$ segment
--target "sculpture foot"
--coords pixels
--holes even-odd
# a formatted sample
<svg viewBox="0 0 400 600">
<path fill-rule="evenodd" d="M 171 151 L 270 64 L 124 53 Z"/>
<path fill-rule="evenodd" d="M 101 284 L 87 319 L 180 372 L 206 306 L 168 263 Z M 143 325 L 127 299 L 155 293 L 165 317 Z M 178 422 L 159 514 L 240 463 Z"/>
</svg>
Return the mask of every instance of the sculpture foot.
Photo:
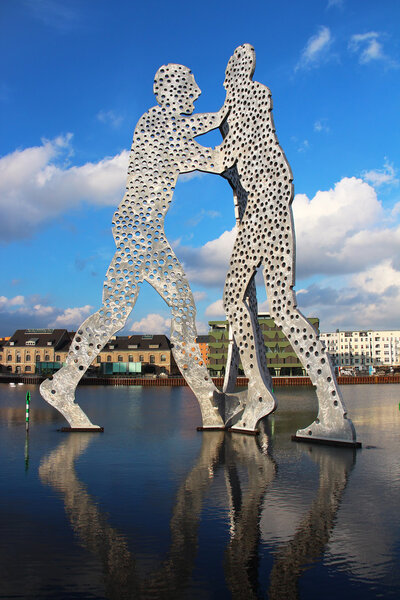
<svg viewBox="0 0 400 600">
<path fill-rule="evenodd" d="M 291 438 L 297 441 L 304 441 L 322 443 L 337 445 L 348 445 L 354 447 L 361 447 L 360 443 L 356 441 L 356 434 L 354 426 L 351 420 L 347 418 L 344 414 L 342 419 L 339 423 L 329 424 L 325 424 L 317 418 L 311 425 L 303 429 L 297 431 L 295 436 Z"/>
<path fill-rule="evenodd" d="M 226 420 L 226 427 L 233 431 L 241 431 L 246 433 L 257 432 L 257 424 L 261 419 L 270 414 L 276 409 L 277 405 L 276 399 L 268 389 L 264 388 L 262 393 L 254 389 L 250 389 L 246 392 L 242 392 L 236 395 L 240 399 L 240 404 L 235 412 L 230 418 Z"/>
<path fill-rule="evenodd" d="M 71 429 L 101 429 L 99 426 L 92 423 L 84 412 L 77 403 L 75 403 L 73 393 L 69 390 L 62 390 L 55 374 L 52 379 L 45 380 L 40 386 L 40 392 L 44 400 L 59 411 L 66 419 L 69 422 Z"/>
<path fill-rule="evenodd" d="M 222 416 L 224 408 L 225 398 L 224 394 L 216 389 L 210 392 L 207 399 L 203 401 L 199 401 L 202 414 L 202 426 L 197 428 L 198 430 L 213 429 L 217 429 L 221 430 L 225 429 L 225 425 Z"/>
</svg>

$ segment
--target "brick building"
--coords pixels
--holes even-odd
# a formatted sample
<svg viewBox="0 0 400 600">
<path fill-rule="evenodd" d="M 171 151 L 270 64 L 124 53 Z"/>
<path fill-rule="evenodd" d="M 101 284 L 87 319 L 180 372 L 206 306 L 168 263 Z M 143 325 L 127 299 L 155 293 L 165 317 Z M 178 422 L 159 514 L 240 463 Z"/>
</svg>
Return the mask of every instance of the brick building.
<svg viewBox="0 0 400 600">
<path fill-rule="evenodd" d="M 65 329 L 29 329 L 17 330 L 8 340 L 0 342 L 0 365 L 2 372 L 34 374 L 46 374 L 56 371 L 65 363 L 75 332 L 69 332 Z M 94 360 L 89 370 L 101 374 L 130 373 L 147 373 L 171 375 L 180 374 L 173 357 L 169 340 L 165 335 L 132 335 L 130 336 L 115 336 L 107 343 L 99 354 Z"/>
</svg>

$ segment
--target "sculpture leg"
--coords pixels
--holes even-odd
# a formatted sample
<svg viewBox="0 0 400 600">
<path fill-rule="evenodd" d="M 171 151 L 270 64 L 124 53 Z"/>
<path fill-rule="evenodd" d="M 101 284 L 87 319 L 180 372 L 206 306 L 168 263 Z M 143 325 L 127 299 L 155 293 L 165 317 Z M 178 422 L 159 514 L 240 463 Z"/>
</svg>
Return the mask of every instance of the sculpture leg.
<svg viewBox="0 0 400 600">
<path fill-rule="evenodd" d="M 233 326 L 229 325 L 229 342 L 227 356 L 226 367 L 223 386 L 223 393 L 231 393 L 235 391 L 237 377 L 238 373 L 238 369 L 240 361 L 240 356 L 239 352 L 233 333 L 232 327 Z"/>
<path fill-rule="evenodd" d="M 219 391 L 214 384 L 201 355 L 199 346 L 196 342 L 197 332 L 195 320 L 196 312 L 194 299 L 183 269 L 181 265 L 170 247 L 166 246 L 163 250 L 168 256 L 173 266 L 167 277 L 160 277 L 148 278 L 147 281 L 155 288 L 171 309 L 171 340 L 173 356 L 182 374 L 198 400 L 202 416 L 202 424 L 204 428 L 224 428 L 223 414 L 224 410 L 224 394 Z"/>
<path fill-rule="evenodd" d="M 272 299 L 270 306 L 271 315 L 276 323 L 287 337 L 315 387 L 318 400 L 318 415 L 314 422 L 308 427 L 297 431 L 296 436 L 309 439 L 327 440 L 351 443 L 356 442 L 356 434 L 352 421 L 348 419 L 341 392 L 336 380 L 335 375 L 329 357 L 314 328 L 297 308 L 295 292 L 288 283 L 280 282 L 279 288 L 266 279 L 267 297 Z"/>
<path fill-rule="evenodd" d="M 254 278 L 255 274 L 255 268 L 243 268 L 238 259 L 228 272 L 224 292 L 224 308 L 236 342 L 239 349 L 240 357 L 245 375 L 249 379 L 247 395 L 241 393 L 238 397 L 240 401 L 240 407 L 226 424 L 233 429 L 238 430 L 255 431 L 257 423 L 260 419 L 274 411 L 276 407 L 276 400 L 272 391 L 272 381 L 266 364 L 265 349 L 258 323 L 256 298 Z M 232 255 L 238 255 L 236 245 L 239 249 L 242 243 L 239 234 Z"/>
<path fill-rule="evenodd" d="M 132 307 L 136 301 L 139 289 L 134 285 L 134 291 L 129 303 L 125 299 L 124 303 L 112 304 L 106 291 L 104 297 L 103 307 L 84 321 L 78 330 L 71 344 L 69 353 L 65 365 L 51 377 L 43 382 L 40 387 L 40 392 L 43 398 L 60 412 L 74 429 L 88 428 L 98 429 L 99 427 L 91 422 L 85 413 L 75 401 L 75 390 L 81 378 L 109 339 L 113 335 L 123 327 Z"/>
</svg>

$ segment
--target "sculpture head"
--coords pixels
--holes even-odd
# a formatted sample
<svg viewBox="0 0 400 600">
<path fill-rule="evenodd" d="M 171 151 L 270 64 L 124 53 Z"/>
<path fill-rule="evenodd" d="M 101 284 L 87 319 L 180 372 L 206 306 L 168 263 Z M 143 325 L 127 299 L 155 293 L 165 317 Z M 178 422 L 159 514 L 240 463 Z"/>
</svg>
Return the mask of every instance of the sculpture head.
<svg viewBox="0 0 400 600">
<path fill-rule="evenodd" d="M 200 96 L 201 92 L 190 69 L 182 65 L 176 64 L 168 64 L 160 67 L 155 76 L 153 88 L 154 93 L 160 106 L 168 108 L 179 113 L 188 114 L 192 114 L 195 100 Z"/>
<path fill-rule="evenodd" d="M 255 52 L 253 47 L 249 44 L 244 44 L 235 49 L 235 50 L 228 62 L 225 75 L 224 86 L 227 91 L 232 88 L 236 87 L 239 81 L 244 79 L 251 80 L 255 70 Z"/>
</svg>

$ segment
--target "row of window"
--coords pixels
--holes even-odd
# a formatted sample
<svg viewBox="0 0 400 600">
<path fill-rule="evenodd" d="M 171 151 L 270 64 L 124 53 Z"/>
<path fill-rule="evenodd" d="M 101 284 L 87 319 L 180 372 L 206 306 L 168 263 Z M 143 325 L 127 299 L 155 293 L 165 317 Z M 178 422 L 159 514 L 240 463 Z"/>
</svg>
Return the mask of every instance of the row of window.
<svg viewBox="0 0 400 600">
<path fill-rule="evenodd" d="M 160 362 L 166 362 L 167 358 L 165 354 L 160 355 Z M 150 354 L 150 364 L 155 364 L 155 356 Z M 31 355 L 26 355 L 24 362 L 31 362 Z M 122 355 L 119 355 L 117 359 L 118 362 L 124 362 L 124 359 Z M 56 354 L 55 359 L 56 362 L 61 362 L 61 356 Z M 12 362 L 13 358 L 10 353 L 7 357 L 7 362 Z M 20 355 L 17 355 L 15 362 L 18 363 L 22 362 Z M 44 361 L 46 362 L 50 362 L 50 356 L 45 354 Z M 134 362 L 133 355 L 128 355 L 128 362 Z M 145 362 L 144 355 L 139 355 L 139 362 Z M 40 356 L 36 354 L 35 359 L 36 362 L 40 362 L 41 360 Z M 108 355 L 106 360 L 108 362 L 112 362 L 112 356 Z M 99 355 L 97 358 L 97 363 L 101 363 L 101 358 Z M 0 356 L 0 362 L 2 359 L 1 354 Z"/>
<path fill-rule="evenodd" d="M 26 355 L 25 359 L 23 362 L 20 355 L 17 355 L 15 361 L 15 362 L 19 363 L 24 362 L 31 362 L 31 357 L 30 355 Z M 11 354 L 7 355 L 7 362 L 12 362 L 13 358 Z M 41 360 L 40 356 L 36 354 L 35 358 L 35 362 L 40 362 Z M 56 362 L 60 362 L 61 360 L 61 356 L 57 354 L 55 358 Z M 50 356 L 46 354 L 44 360 L 46 362 L 50 362 Z M 0 362 L 2 359 L 1 354 L 0 356 Z"/>
</svg>

